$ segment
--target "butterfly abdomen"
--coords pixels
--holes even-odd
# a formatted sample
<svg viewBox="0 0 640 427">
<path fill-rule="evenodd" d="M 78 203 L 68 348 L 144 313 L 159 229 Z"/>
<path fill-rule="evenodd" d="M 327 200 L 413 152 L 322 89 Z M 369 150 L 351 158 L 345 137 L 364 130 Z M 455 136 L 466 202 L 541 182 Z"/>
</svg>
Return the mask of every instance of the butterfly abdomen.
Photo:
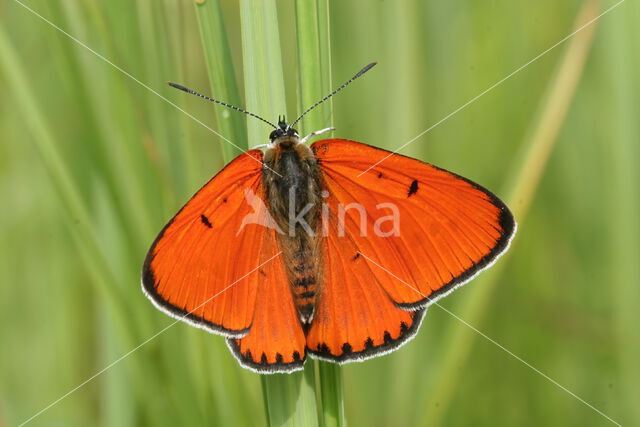
<svg viewBox="0 0 640 427">
<path fill-rule="evenodd" d="M 263 174 L 270 213 L 279 228 L 278 242 L 282 251 L 293 298 L 302 324 L 308 324 L 312 321 L 319 289 L 322 268 L 319 230 L 320 226 L 321 196 L 320 173 L 313 153 L 306 145 L 298 143 L 296 137 L 276 142 L 276 148 L 265 152 L 265 166 Z"/>
<path fill-rule="evenodd" d="M 313 317 L 316 301 L 316 292 L 318 287 L 317 278 L 317 269 L 312 255 L 310 253 L 297 259 L 297 264 L 293 265 L 291 277 L 291 286 L 295 304 L 300 316 L 302 323 L 310 323 Z"/>
</svg>

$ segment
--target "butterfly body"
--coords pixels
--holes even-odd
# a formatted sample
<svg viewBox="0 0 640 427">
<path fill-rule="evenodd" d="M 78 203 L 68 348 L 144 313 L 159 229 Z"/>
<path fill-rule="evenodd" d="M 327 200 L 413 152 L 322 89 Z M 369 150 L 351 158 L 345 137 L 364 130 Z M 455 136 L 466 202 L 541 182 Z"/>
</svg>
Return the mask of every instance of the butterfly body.
<svg viewBox="0 0 640 427">
<path fill-rule="evenodd" d="M 306 326 L 312 321 L 317 294 L 321 285 L 322 258 L 321 253 L 321 195 L 322 191 L 321 172 L 317 164 L 317 160 L 308 146 L 300 142 L 295 129 L 285 130 L 284 135 L 276 137 L 272 145 L 264 154 L 264 166 L 262 174 L 268 202 L 269 213 L 278 226 L 278 245 L 282 251 L 292 295 L 302 323 Z"/>
</svg>

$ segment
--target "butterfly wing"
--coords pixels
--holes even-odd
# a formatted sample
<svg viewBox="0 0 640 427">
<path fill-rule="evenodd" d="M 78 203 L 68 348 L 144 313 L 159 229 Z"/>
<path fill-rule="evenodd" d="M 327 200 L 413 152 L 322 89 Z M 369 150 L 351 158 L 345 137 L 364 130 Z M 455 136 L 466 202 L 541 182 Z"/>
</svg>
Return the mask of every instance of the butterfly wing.
<svg viewBox="0 0 640 427">
<path fill-rule="evenodd" d="M 348 232 L 341 236 L 336 223 L 337 207 L 336 199 L 331 196 L 325 202 L 330 214 L 329 228 L 324 241 L 324 273 L 320 292 L 312 323 L 307 336 L 307 345 L 309 353 L 318 358 L 340 363 L 352 360 L 361 360 L 392 351 L 403 344 L 416 333 L 422 320 L 425 310 L 407 311 L 398 308 L 387 294 L 379 282 L 371 279 L 376 274 L 359 251 L 358 244 Z"/>
<path fill-rule="evenodd" d="M 302 369 L 305 359 L 305 337 L 294 304 L 288 279 L 282 261 L 272 262 L 264 265 L 259 271 L 260 276 L 267 282 L 268 286 L 261 286 L 256 304 L 253 323 L 249 332 L 246 336 L 240 339 L 228 338 L 227 343 L 233 354 L 243 366 L 256 372 L 264 373 L 290 372 Z"/>
<path fill-rule="evenodd" d="M 398 346 L 414 333 L 423 315 L 421 310 L 455 288 L 465 283 L 505 251 L 515 230 L 515 222 L 507 207 L 492 193 L 467 179 L 420 161 L 349 140 L 322 140 L 311 145 L 323 173 L 324 186 L 328 193 L 329 223 L 325 259 L 327 265 L 315 320 L 309 333 L 308 345 L 311 352 L 335 360 L 346 360 L 374 355 L 385 350 L 385 345 Z M 359 354 L 354 348 L 362 349 L 363 340 L 370 345 Z M 385 338 L 381 346 L 374 336 Z M 370 166 L 384 159 L 369 171 Z M 419 310 L 414 315 L 406 311 Z"/>
<path fill-rule="evenodd" d="M 257 290 L 260 278 L 256 270 L 259 259 L 276 255 L 277 247 L 265 234 L 265 228 L 251 224 L 242 227 L 243 218 L 251 214 L 260 215 L 246 202 L 245 191 L 260 194 L 262 152 L 253 149 L 245 155 L 239 156 L 197 192 L 159 234 L 149 251 L 144 264 L 142 283 L 144 292 L 158 308 L 172 316 L 215 333 L 227 336 L 243 336 L 248 332 L 253 316 Z"/>
<path fill-rule="evenodd" d="M 229 337 L 229 345 L 242 366 L 262 372 L 279 372 L 301 369 L 305 356 L 305 340 L 297 316 L 277 241 L 275 225 L 268 214 L 262 181 L 262 151 L 252 150 L 234 160 L 200 190 L 162 230 L 149 251 L 143 269 L 143 290 L 156 306 L 168 314 L 214 333 Z"/>
</svg>

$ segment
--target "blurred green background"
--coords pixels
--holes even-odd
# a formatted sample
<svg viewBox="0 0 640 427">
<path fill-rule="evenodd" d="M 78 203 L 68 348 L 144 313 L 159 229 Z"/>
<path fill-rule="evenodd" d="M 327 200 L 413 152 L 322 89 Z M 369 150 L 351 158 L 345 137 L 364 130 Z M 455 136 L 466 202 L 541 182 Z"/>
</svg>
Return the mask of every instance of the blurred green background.
<svg viewBox="0 0 640 427">
<path fill-rule="evenodd" d="M 173 322 L 153 307 L 140 291 L 139 278 L 143 258 L 156 233 L 196 189 L 224 165 L 222 139 L 12 0 L 0 0 L 0 340 L 0 426 L 21 423 Z M 509 254 L 490 272 L 442 301 L 443 306 L 622 425 L 640 425 L 640 273 L 639 179 L 640 141 L 640 8 L 637 1 L 627 0 L 598 21 L 592 45 L 585 39 L 586 62 L 567 60 L 568 79 L 558 77 L 570 43 L 562 44 L 433 129 L 402 151 L 473 179 L 511 201 L 521 227 Z M 374 59 L 380 64 L 334 100 L 335 135 L 394 150 L 571 33 L 581 9 L 596 15 L 616 2 L 582 1 L 388 1 L 329 1 L 331 76 L 334 86 Z M 349 426 L 422 425 L 607 425 L 611 422 L 438 307 L 432 307 L 416 339 L 392 355 L 343 367 L 345 410 Z M 220 338 L 180 323 L 164 332 L 33 420 L 32 426 L 86 426 L 264 425 L 266 421 L 259 376 L 239 367 Z M 165 86 L 168 79 L 211 94 L 194 2 L 173 0 L 105 1 L 24 0 L 26 5 L 155 91 L 218 131 L 245 118 L 220 108 Z M 281 55 L 268 60 L 283 62 L 289 118 L 298 112 L 295 7 L 292 1 L 277 2 Z M 244 90 L 240 9 L 235 1 L 220 1 L 231 54 L 222 59 L 236 70 L 228 77 Z M 555 146 L 547 163 L 542 159 L 540 186 L 530 177 L 534 192 L 519 199 L 516 182 L 528 161 L 541 153 L 533 142 L 539 134 L 548 147 Z M 554 111 L 555 102 L 570 104 L 566 117 Z M 546 135 L 547 123 L 557 120 L 559 134 Z M 262 140 L 238 142 L 250 146 L 266 142 L 267 126 Z M 560 100 L 548 95 L 556 82 Z"/>
</svg>

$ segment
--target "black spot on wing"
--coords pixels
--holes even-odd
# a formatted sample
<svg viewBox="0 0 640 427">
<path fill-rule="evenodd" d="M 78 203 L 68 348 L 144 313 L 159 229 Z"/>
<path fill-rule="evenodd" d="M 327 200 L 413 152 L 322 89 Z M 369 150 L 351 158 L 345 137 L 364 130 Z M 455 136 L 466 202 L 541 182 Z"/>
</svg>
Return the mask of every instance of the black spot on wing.
<svg viewBox="0 0 640 427">
<path fill-rule="evenodd" d="M 201 221 L 206 227 L 211 228 L 212 228 L 212 224 L 207 217 L 203 214 L 201 214 L 200 217 Z"/>
<path fill-rule="evenodd" d="M 418 182 L 417 180 L 413 180 L 410 186 L 407 197 L 409 197 L 416 193 L 417 193 L 419 187 L 418 186 Z"/>
<path fill-rule="evenodd" d="M 330 350 L 327 344 L 325 343 L 320 343 L 317 348 L 317 352 L 321 354 L 330 354 Z"/>
<path fill-rule="evenodd" d="M 342 346 L 342 350 L 343 354 L 348 354 L 352 353 L 352 347 L 349 343 L 345 342 Z"/>
<path fill-rule="evenodd" d="M 375 348 L 374 347 L 374 344 L 372 339 L 369 337 L 365 342 L 365 348 L 366 350 Z"/>
<path fill-rule="evenodd" d="M 401 334 L 405 334 L 409 329 L 409 327 L 405 322 L 401 322 Z"/>
<path fill-rule="evenodd" d="M 389 332 L 387 331 L 385 331 L 383 339 L 384 339 L 384 343 L 385 345 L 389 345 L 393 340 Z"/>
<path fill-rule="evenodd" d="M 358 259 L 359 257 L 360 259 L 360 253 L 356 253 L 354 257 L 352 258 L 353 260 L 354 261 Z"/>
</svg>

